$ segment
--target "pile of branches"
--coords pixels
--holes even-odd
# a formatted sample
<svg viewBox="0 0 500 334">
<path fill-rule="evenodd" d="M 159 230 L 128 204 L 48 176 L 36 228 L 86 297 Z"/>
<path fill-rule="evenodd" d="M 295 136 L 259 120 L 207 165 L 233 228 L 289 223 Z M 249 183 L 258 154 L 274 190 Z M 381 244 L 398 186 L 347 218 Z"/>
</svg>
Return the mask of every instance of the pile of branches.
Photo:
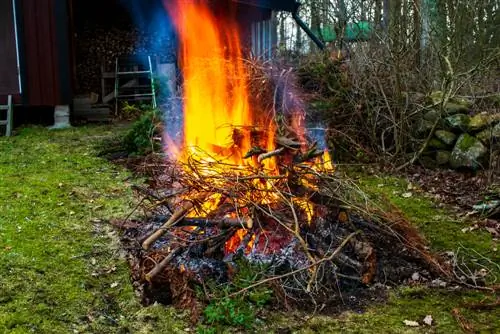
<svg viewBox="0 0 500 334">
<path fill-rule="evenodd" d="M 260 269 L 256 279 L 234 294 L 245 294 L 261 285 L 271 288 L 281 303 L 301 305 L 305 299 L 317 303 L 338 303 L 345 291 L 363 291 L 376 283 L 393 285 L 408 281 L 415 272 L 427 277 L 450 276 L 450 268 L 430 252 L 420 234 L 398 213 L 385 211 L 372 204 L 354 183 L 338 175 L 326 157 L 323 147 L 305 132 L 305 112 L 290 69 L 269 71 L 262 65 L 248 62 L 250 77 L 248 81 L 251 98 L 259 101 L 252 106 L 257 116 L 254 127 L 232 127 L 231 146 L 211 148 L 216 156 L 198 149 L 180 162 L 166 159 L 150 159 L 137 169 L 148 174 L 150 187 L 134 187 L 142 197 L 141 206 L 150 218 L 145 222 L 134 224 L 127 220 L 123 225 L 136 287 L 143 290 L 146 303 L 161 301 L 184 307 L 196 305 L 195 286 L 205 287 L 209 281 L 227 285 L 238 270 L 237 259 L 241 258 Z M 239 155 L 247 162 L 243 167 L 218 158 Z M 252 148 L 247 152 L 240 152 L 242 138 L 250 138 Z M 203 289 L 208 299 L 211 293 Z M 272 149 L 267 144 L 272 139 Z"/>
<path fill-rule="evenodd" d="M 247 158 L 257 162 L 256 167 L 243 168 L 219 161 L 214 157 L 208 161 L 193 155 L 184 163 L 168 163 L 164 175 L 157 176 L 154 189 L 135 188 L 146 200 L 147 211 L 155 211 L 153 223 L 147 224 L 136 237 L 142 247 L 137 249 L 132 263 L 137 284 L 148 288 L 150 301 L 157 301 L 161 291 L 169 291 L 172 303 L 185 307 L 195 303 L 194 286 L 207 284 L 207 281 L 216 280 L 218 284 L 227 283 L 238 269 L 234 261 L 235 257 L 242 257 L 249 262 L 264 268 L 259 279 L 236 293 L 243 294 L 260 285 L 271 286 L 282 302 L 288 305 L 312 298 L 315 303 L 338 302 L 344 291 L 366 287 L 377 282 L 397 284 L 409 279 L 414 272 L 427 272 L 430 277 L 448 275 L 448 269 L 426 249 L 425 243 L 416 231 L 401 215 L 390 215 L 359 205 L 361 194 L 354 185 L 335 175 L 332 170 L 323 166 L 322 153 L 312 144 L 305 151 L 295 139 L 277 137 L 275 150 L 266 153 L 264 149 L 248 151 Z M 279 174 L 272 173 L 259 164 L 272 157 L 278 161 Z M 258 137 L 259 131 L 253 128 L 253 135 Z"/>
</svg>

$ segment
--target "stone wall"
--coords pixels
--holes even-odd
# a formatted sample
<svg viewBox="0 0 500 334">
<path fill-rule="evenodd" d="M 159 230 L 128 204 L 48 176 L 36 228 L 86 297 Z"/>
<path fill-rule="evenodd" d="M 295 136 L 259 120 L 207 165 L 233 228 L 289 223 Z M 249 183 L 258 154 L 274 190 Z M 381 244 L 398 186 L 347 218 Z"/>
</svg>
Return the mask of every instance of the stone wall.
<svg viewBox="0 0 500 334">
<path fill-rule="evenodd" d="M 437 126 L 421 159 L 422 164 L 437 166 L 448 167 L 455 169 L 467 168 L 472 169 L 489 168 L 491 159 L 500 154 L 500 95 L 492 95 L 475 99 L 459 98 L 452 98 L 445 106 L 441 107 L 442 92 L 434 92 L 429 98 L 430 106 L 416 126 L 416 134 L 421 138 L 426 138 L 432 130 L 433 126 L 437 121 Z"/>
</svg>

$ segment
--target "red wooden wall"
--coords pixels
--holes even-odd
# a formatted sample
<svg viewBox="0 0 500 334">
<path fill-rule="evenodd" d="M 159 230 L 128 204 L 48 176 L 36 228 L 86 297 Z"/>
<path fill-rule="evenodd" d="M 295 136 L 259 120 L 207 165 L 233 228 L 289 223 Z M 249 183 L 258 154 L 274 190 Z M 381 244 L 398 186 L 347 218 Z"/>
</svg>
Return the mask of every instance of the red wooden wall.
<svg viewBox="0 0 500 334">
<path fill-rule="evenodd" d="M 14 21 L 14 13 L 12 5 L 12 0 L 4 0 L 0 2 L 0 83 L 0 96 L 5 95 L 11 95 L 19 93 L 19 85 L 17 60 L 15 34 Z"/>
<path fill-rule="evenodd" d="M 18 4 L 18 32 L 21 61 L 23 89 L 23 104 L 35 106 L 48 106 L 71 103 L 71 67 L 69 63 L 68 16 L 66 0 L 16 0 Z"/>
</svg>

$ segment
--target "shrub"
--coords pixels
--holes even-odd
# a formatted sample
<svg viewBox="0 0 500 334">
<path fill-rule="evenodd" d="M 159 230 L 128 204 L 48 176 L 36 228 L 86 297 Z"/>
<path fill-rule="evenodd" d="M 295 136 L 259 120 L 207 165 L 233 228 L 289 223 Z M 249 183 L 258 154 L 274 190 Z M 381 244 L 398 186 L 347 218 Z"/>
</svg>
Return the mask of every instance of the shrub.
<svg viewBox="0 0 500 334">
<path fill-rule="evenodd" d="M 130 154 L 143 155 L 160 150 L 160 142 L 154 139 L 161 133 L 161 118 L 158 111 L 154 109 L 155 110 L 149 110 L 139 117 L 139 119 L 133 124 L 131 128 L 125 136 L 123 141 L 126 151 Z"/>
</svg>

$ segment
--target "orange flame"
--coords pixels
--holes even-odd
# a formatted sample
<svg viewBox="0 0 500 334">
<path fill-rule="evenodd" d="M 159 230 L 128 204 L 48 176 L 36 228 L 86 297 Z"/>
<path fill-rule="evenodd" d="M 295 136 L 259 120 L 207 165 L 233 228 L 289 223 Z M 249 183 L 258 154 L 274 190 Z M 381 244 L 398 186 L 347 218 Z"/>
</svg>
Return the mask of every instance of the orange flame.
<svg viewBox="0 0 500 334">
<path fill-rule="evenodd" d="M 249 135 L 245 135 L 236 143 L 232 141 L 234 127 L 252 126 L 252 118 L 250 112 L 246 82 L 246 75 L 242 59 L 238 29 L 234 21 L 226 18 L 222 21 L 215 18 L 203 1 L 188 1 L 176 0 L 173 5 L 166 5 L 171 14 L 180 38 L 180 64 L 184 78 L 184 144 L 181 155 L 177 155 L 177 159 L 184 160 L 190 155 L 196 152 L 206 158 L 213 157 L 238 165 L 242 164 L 241 152 L 247 152 L 250 148 Z M 223 149 L 232 146 L 231 150 Z"/>
<path fill-rule="evenodd" d="M 180 66 L 183 74 L 184 140 L 182 147 L 177 147 L 167 138 L 167 151 L 180 162 L 186 162 L 192 156 L 204 166 L 197 169 L 203 176 L 213 176 L 228 164 L 235 165 L 238 175 L 255 175 L 254 170 L 242 167 L 260 161 L 267 174 L 279 173 L 275 157 L 259 160 L 254 155 L 253 159 L 244 160 L 243 156 L 256 144 L 251 130 L 255 130 L 257 125 L 262 128 L 255 133 L 263 134 L 263 138 L 258 138 L 258 146 L 269 152 L 276 150 L 275 139 L 276 126 L 274 121 L 253 114 L 249 104 L 249 96 L 247 84 L 248 74 L 243 62 L 241 47 L 237 24 L 226 16 L 222 19 L 214 16 L 207 5 L 207 1 L 197 0 L 165 0 L 166 7 L 169 12 L 179 36 L 180 46 L 179 52 Z M 263 204 L 271 204 L 280 200 L 273 181 L 255 178 L 255 202 Z M 249 240 L 244 253 L 251 252 L 255 239 L 255 235 L 248 235 L 249 231 L 242 228 L 237 231 L 224 246 L 226 251 L 234 251 L 245 238 Z M 222 199 L 221 195 L 213 194 L 205 198 L 201 206 L 188 214 L 191 216 L 205 216 L 217 207 Z M 291 124 L 305 150 L 305 143 L 304 110 L 295 110 L 293 115 Z M 291 203 L 304 212 L 309 223 L 314 213 L 314 205 L 304 198 L 300 198 Z M 322 164 L 322 169 L 333 170 L 327 151 L 319 160 Z M 321 168 L 319 163 L 313 163 L 311 168 Z"/>
</svg>

